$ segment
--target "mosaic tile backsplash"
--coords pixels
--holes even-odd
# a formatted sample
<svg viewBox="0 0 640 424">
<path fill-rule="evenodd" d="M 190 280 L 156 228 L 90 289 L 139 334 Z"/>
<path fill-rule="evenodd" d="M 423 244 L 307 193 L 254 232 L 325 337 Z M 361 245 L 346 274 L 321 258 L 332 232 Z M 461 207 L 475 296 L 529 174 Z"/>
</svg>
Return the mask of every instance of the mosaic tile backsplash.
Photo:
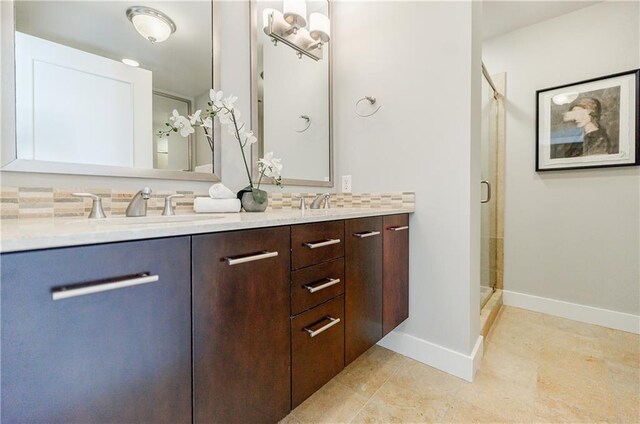
<svg viewBox="0 0 640 424">
<path fill-rule="evenodd" d="M 93 193 L 102 197 L 103 208 L 107 216 L 124 216 L 128 203 L 137 191 L 127 191 L 106 189 L 28 187 L 0 187 L 0 218 L 7 219 L 80 217 L 88 215 L 92 204 L 91 199 L 75 197 L 70 193 L 81 192 Z M 396 193 L 332 193 L 331 207 L 362 208 L 400 208 L 414 210 L 415 194 L 411 192 L 400 192 Z M 173 198 L 175 213 L 180 214 L 194 214 L 193 201 L 195 197 L 207 197 L 208 193 L 185 191 L 154 191 L 147 205 L 147 215 L 161 215 L 164 204 L 164 197 L 175 193 L 184 194 L 183 198 Z M 272 192 L 269 196 L 269 210 L 290 209 L 297 209 L 300 201 L 298 197 L 302 195 L 306 198 L 308 206 L 319 193 L 294 193 Z"/>
</svg>

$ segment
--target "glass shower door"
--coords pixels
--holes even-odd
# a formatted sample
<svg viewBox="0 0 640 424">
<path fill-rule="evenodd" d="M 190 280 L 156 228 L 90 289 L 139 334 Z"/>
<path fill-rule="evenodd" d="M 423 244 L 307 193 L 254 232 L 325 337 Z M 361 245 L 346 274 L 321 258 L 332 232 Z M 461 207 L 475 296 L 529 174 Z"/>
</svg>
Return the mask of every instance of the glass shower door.
<svg viewBox="0 0 640 424">
<path fill-rule="evenodd" d="M 494 91 L 483 74 L 482 85 L 482 118 L 481 141 L 481 272 L 480 282 L 481 286 L 481 309 L 488 300 L 496 287 L 496 228 L 497 224 L 496 215 L 496 203 L 492 195 L 492 189 L 495 185 L 497 174 L 497 102 L 494 96 Z"/>
</svg>

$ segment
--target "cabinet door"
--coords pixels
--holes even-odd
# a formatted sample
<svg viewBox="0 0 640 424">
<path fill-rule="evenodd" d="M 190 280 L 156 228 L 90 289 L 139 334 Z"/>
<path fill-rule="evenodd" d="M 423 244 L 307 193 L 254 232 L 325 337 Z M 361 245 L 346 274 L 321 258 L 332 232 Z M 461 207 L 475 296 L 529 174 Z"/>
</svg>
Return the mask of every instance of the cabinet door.
<svg viewBox="0 0 640 424">
<path fill-rule="evenodd" d="M 346 282 L 345 293 L 345 365 L 350 363 L 381 339 L 382 333 L 382 217 L 373 217 L 348 220 L 345 224 L 346 251 L 345 264 L 345 278 Z"/>
<path fill-rule="evenodd" d="M 196 423 L 277 422 L 290 411 L 291 378 L 289 302 L 290 292 L 290 227 L 273 228 L 206 235 L 193 236 L 193 317 L 194 379 L 194 419 Z"/>
<path fill-rule="evenodd" d="M 409 223 L 408 214 L 383 216 L 383 336 L 388 333 L 409 317 Z"/>
<path fill-rule="evenodd" d="M 149 422 L 158 423 L 191 423 L 191 332 L 190 289 L 190 237 L 173 238 L 59 249 L 2 255 L 2 367 L 2 418 L 4 422 L 121 423 Z"/>
<path fill-rule="evenodd" d="M 344 297 L 340 296 L 291 319 L 292 335 L 292 386 L 292 407 L 295 408 L 336 375 L 344 368 Z"/>
</svg>

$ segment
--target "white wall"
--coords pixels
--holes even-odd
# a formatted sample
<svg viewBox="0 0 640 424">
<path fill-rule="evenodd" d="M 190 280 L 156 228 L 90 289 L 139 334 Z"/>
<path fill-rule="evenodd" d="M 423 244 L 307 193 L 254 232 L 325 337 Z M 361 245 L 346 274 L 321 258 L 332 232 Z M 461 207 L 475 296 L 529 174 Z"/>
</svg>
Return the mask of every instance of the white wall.
<svg viewBox="0 0 640 424">
<path fill-rule="evenodd" d="M 513 291 L 633 314 L 640 314 L 640 172 L 639 167 L 564 171 L 535 173 L 535 90 L 546 88 L 629 70 L 640 67 L 640 2 L 605 2 L 488 40 L 483 44 L 483 60 L 491 72 L 507 72 L 506 115 L 505 238 L 505 289 Z"/>
<path fill-rule="evenodd" d="M 337 153 L 337 181 L 343 175 L 352 175 L 354 192 L 383 191 L 416 191 L 416 213 L 411 217 L 410 274 L 410 318 L 399 328 L 401 332 L 466 355 L 471 352 L 479 333 L 479 223 L 480 47 L 472 36 L 472 24 L 479 10 L 469 2 L 341 2 L 334 3 L 334 92 L 335 142 Z M 375 96 L 383 108 L 371 118 L 360 118 L 354 114 L 354 102 L 366 95 Z"/>
</svg>

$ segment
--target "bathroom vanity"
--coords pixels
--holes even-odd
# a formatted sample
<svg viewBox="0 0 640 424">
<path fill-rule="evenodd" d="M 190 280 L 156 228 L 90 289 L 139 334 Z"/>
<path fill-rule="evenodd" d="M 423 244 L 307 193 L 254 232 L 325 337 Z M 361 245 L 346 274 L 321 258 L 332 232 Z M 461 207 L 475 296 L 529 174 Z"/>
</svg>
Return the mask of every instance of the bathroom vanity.
<svg viewBox="0 0 640 424">
<path fill-rule="evenodd" d="M 326 211 L 297 211 L 226 215 L 217 218 L 143 224 L 128 229 L 126 225 L 75 220 L 76 225 L 54 222 L 15 223 L 3 226 L 2 283 L 2 416 L 8 422 L 277 422 L 408 316 L 408 210 L 388 209 L 334 209 Z"/>
</svg>

